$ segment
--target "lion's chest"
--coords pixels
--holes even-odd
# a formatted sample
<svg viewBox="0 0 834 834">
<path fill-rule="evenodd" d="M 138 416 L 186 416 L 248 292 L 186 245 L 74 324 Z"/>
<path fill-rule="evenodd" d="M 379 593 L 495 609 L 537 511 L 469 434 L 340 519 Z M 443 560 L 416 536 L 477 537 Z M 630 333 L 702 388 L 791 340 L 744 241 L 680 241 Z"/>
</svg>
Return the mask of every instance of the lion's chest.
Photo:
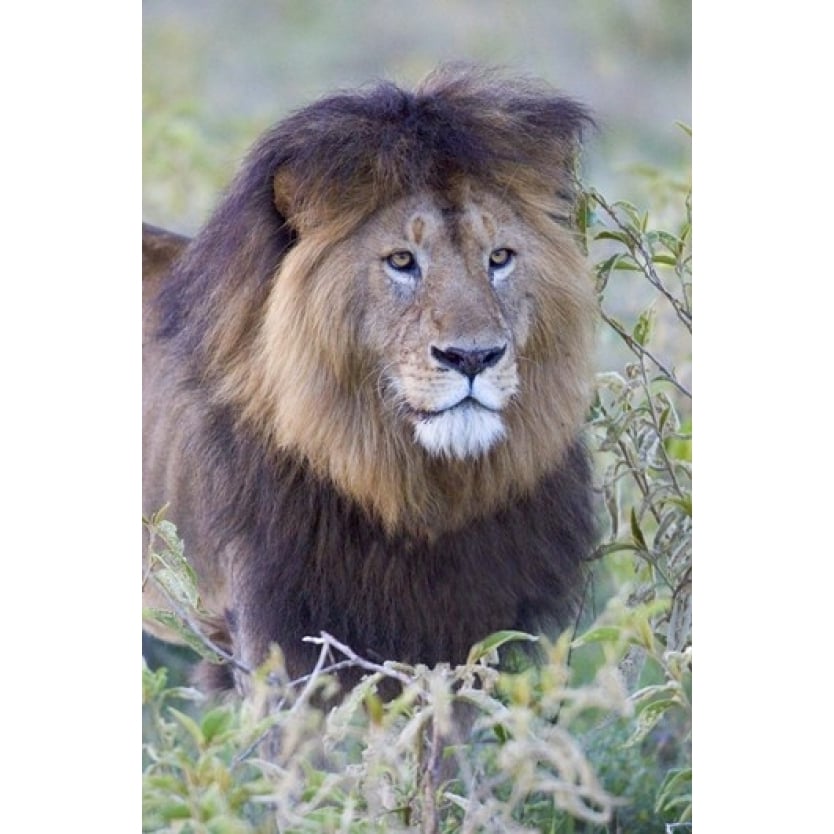
<svg viewBox="0 0 834 834">
<path fill-rule="evenodd" d="M 270 642 L 280 642 L 293 672 L 301 673 L 316 657 L 302 638 L 327 631 L 356 651 L 376 660 L 391 659 L 422 663 L 463 662 L 474 642 L 503 627 L 536 630 L 557 619 L 573 602 L 569 594 L 576 585 L 580 547 L 584 558 L 590 539 L 575 522 L 576 515 L 554 506 L 565 493 L 548 488 L 540 495 L 432 541 L 413 536 L 390 536 L 352 503 L 305 472 L 295 469 L 276 479 L 271 501 L 249 514 L 240 532 L 246 534 L 248 553 L 239 568 L 237 610 L 252 653 L 263 654 Z"/>
</svg>

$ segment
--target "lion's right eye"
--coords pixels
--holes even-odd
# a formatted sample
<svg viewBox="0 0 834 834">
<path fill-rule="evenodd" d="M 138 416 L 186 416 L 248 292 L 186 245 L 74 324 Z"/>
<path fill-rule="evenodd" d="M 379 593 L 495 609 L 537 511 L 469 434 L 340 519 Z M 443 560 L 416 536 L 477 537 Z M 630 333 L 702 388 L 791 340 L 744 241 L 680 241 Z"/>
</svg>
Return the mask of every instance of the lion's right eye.
<svg viewBox="0 0 834 834">
<path fill-rule="evenodd" d="M 397 271 L 404 272 L 413 272 L 416 268 L 416 261 L 412 253 L 405 251 L 398 251 L 393 253 L 386 258 L 386 263 L 392 268 Z"/>
<path fill-rule="evenodd" d="M 412 290 L 416 287 L 420 277 L 420 269 L 415 256 L 408 250 L 396 250 L 383 259 L 388 277 L 394 285 Z"/>
</svg>

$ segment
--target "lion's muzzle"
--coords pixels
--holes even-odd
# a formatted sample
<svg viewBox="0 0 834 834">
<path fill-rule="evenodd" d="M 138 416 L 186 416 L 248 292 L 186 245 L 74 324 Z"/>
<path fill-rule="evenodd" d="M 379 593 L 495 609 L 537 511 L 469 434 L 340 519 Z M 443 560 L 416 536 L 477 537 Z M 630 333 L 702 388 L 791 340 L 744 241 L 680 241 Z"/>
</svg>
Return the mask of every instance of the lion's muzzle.
<svg viewBox="0 0 834 834">
<path fill-rule="evenodd" d="M 475 377 L 483 371 L 497 364 L 506 352 L 506 345 L 482 349 L 465 349 L 452 346 L 442 350 L 435 346 L 431 346 L 431 354 L 441 365 L 457 371 L 467 377 L 472 383 Z"/>
<path fill-rule="evenodd" d="M 429 376 L 431 380 L 410 403 L 415 440 L 432 454 L 463 459 L 482 455 L 507 434 L 501 411 L 518 389 L 515 363 L 505 344 L 487 347 L 431 346 L 429 351 L 432 367 Z"/>
</svg>

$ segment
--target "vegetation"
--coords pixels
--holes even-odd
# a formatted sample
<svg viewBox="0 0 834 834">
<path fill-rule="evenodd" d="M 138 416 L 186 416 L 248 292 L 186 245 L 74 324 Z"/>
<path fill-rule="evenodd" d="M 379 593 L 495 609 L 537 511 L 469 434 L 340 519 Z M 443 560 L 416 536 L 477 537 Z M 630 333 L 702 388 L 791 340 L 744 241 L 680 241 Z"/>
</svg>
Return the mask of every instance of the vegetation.
<svg viewBox="0 0 834 834">
<path fill-rule="evenodd" d="M 429 668 L 367 661 L 327 634 L 309 636 L 321 649 L 315 673 L 301 680 L 288 680 L 278 650 L 260 670 L 236 667 L 254 693 L 249 703 L 212 703 L 192 687 L 178 685 L 164 666 L 153 669 L 143 661 L 144 743 L 144 830 L 220 834 L 267 832 L 536 832 L 606 834 L 688 830 L 691 826 L 691 401 L 687 368 L 691 329 L 691 224 L 689 184 L 643 169 L 641 189 L 652 196 L 650 212 L 623 201 L 610 202 L 593 188 L 584 188 L 577 222 L 595 270 L 602 314 L 601 338 L 606 356 L 621 358 L 600 374 L 589 421 L 589 436 L 596 453 L 603 535 L 592 594 L 575 630 L 541 646 L 545 663 L 535 668 L 497 661 L 498 648 L 512 659 L 512 645 L 535 637 L 502 631 L 474 647 L 466 666 Z M 223 651 L 192 627 L 200 600 L 174 527 L 161 516 L 145 520 L 151 532 L 151 567 L 145 579 L 162 587 L 177 614 L 166 621 L 181 631 L 196 654 L 214 658 Z M 335 688 L 334 671 L 347 665 L 359 666 L 367 676 L 331 710 L 320 707 Z M 381 680 L 391 678 L 401 686 L 401 695 L 386 703 L 376 695 Z M 611 296 L 640 300 L 634 310 L 611 304 Z"/>
</svg>

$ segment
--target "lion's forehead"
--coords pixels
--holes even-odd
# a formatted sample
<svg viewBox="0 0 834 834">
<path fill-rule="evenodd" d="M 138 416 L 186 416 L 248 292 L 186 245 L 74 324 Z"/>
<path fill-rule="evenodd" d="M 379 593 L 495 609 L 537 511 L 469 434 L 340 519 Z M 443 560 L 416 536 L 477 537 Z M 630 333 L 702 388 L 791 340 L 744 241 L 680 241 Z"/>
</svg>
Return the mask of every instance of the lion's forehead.
<svg viewBox="0 0 834 834">
<path fill-rule="evenodd" d="M 480 250 L 506 243 L 500 236 L 519 237 L 524 224 L 511 205 L 495 196 L 483 193 L 467 193 L 464 197 L 452 198 L 446 195 L 424 194 L 410 196 L 390 205 L 377 214 L 367 230 L 371 239 L 383 235 L 424 250 L 447 249 L 464 253 L 473 249 Z"/>
<path fill-rule="evenodd" d="M 469 241 L 484 245 L 492 244 L 501 230 L 502 225 L 508 226 L 507 220 L 502 224 L 500 217 L 481 204 L 467 203 L 461 206 L 441 206 L 429 204 L 416 204 L 403 224 L 403 235 L 411 242 L 418 246 L 429 244 L 434 240 L 445 239 L 457 245 Z"/>
</svg>

